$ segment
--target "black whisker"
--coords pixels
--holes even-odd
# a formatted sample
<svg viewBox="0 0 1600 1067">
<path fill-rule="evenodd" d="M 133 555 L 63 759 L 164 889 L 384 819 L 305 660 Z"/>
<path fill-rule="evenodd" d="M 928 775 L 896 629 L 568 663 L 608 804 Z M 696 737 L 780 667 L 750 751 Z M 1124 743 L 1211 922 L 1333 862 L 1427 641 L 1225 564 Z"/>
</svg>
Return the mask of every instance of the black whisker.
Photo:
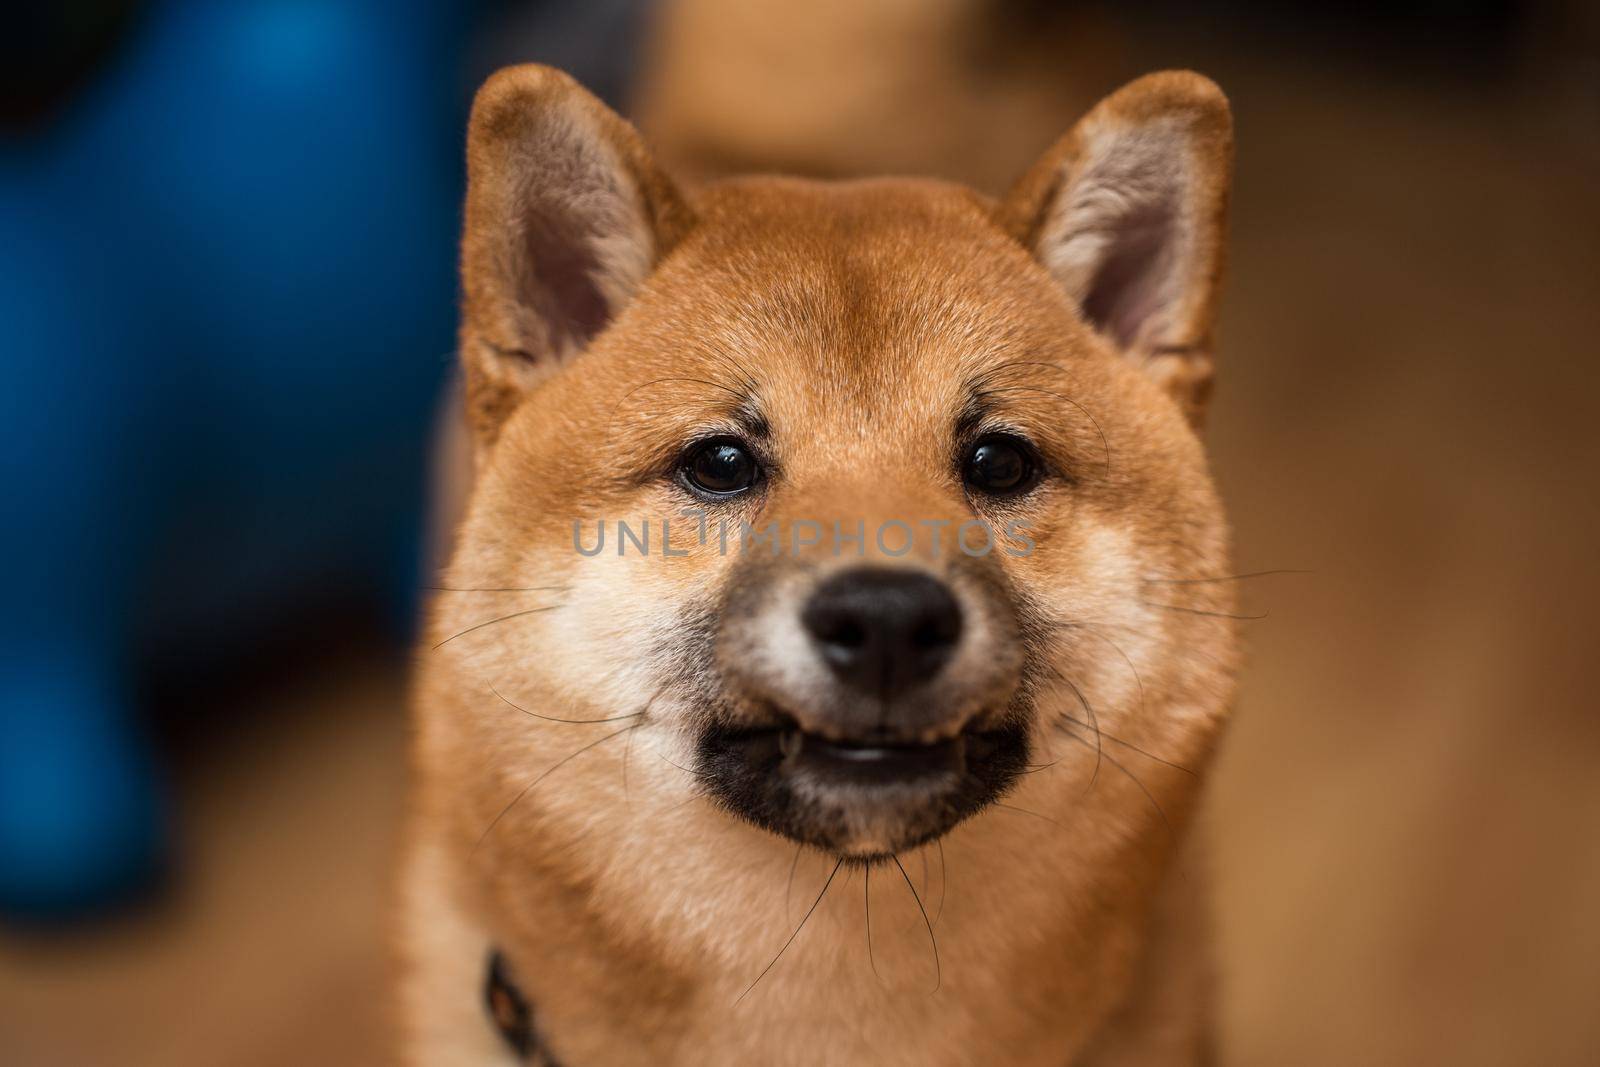
<svg viewBox="0 0 1600 1067">
<path fill-rule="evenodd" d="M 649 703 L 641 711 L 625 715 L 591 719 L 572 719 L 549 716 L 534 712 L 517 704 L 499 692 L 494 686 L 489 685 L 491 692 L 503 702 L 526 715 L 546 721 L 565 724 L 590 724 L 616 722 L 624 721 L 642 716 L 649 710 Z"/>
<path fill-rule="evenodd" d="M 1047 751 L 1045 753 L 1049 758 L 1046 766 L 1054 765 L 1060 762 L 1060 757 L 1048 733 L 1044 733 L 1041 738 Z M 1043 766 L 1038 769 L 1045 769 Z"/>
<path fill-rule="evenodd" d="M 1101 633 L 1094 624 L 1086 623 L 1066 623 L 1067 628 L 1080 629 L 1099 639 L 1112 647 L 1124 661 L 1135 678 L 1140 697 L 1140 709 L 1143 713 L 1146 709 L 1145 689 L 1139 672 L 1126 652 L 1115 642 Z"/>
<path fill-rule="evenodd" d="M 1080 403 L 1058 392 L 1033 386 L 1007 386 L 998 388 L 986 385 L 979 390 L 985 394 L 1000 394 L 1008 392 L 1024 391 L 1038 393 L 1058 399 L 1078 410 L 1093 424 L 1101 440 L 1104 453 L 1105 472 L 1109 474 L 1111 466 L 1111 454 L 1107 437 L 1098 420 Z"/>
<path fill-rule="evenodd" d="M 1060 827 L 1065 826 L 1060 821 L 1049 816 L 1027 809 L 1018 806 L 996 801 L 993 806 L 1025 814 L 1046 821 Z"/>
<path fill-rule="evenodd" d="M 631 730 L 625 744 L 622 768 L 622 776 L 624 788 L 625 805 L 631 808 L 631 792 L 629 780 L 629 768 L 633 736 Z"/>
<path fill-rule="evenodd" d="M 694 377 L 670 376 L 651 380 L 633 388 L 623 395 L 612 408 L 607 420 L 608 436 L 614 432 L 619 411 L 637 392 L 659 385 L 670 383 L 683 383 L 696 385 L 726 393 L 741 404 L 750 398 L 745 390 L 707 379 Z"/>
<path fill-rule="evenodd" d="M 585 745 L 562 759 L 539 775 L 520 792 L 495 816 L 473 847 L 472 854 L 476 852 L 507 813 L 531 792 L 542 781 L 578 756 L 599 745 L 622 734 L 637 728 L 641 724 L 636 723 L 630 726 L 619 729 Z"/>
<path fill-rule="evenodd" d="M 707 772 L 694 770 L 676 763 L 676 762 L 658 753 L 658 758 L 681 771 L 702 782 L 710 782 L 715 780 L 715 776 Z"/>
<path fill-rule="evenodd" d="M 1272 569 L 1233 575 L 1180 579 L 1163 579 L 1151 578 L 1141 579 L 1147 584 L 1184 585 L 1205 584 L 1238 581 L 1277 575 L 1304 575 L 1316 573 L 1314 571 L 1301 569 Z"/>
<path fill-rule="evenodd" d="M 1255 621 L 1268 617 L 1268 612 L 1263 612 L 1257 615 L 1241 614 L 1195 608 L 1178 605 L 1146 601 L 1141 600 L 1140 603 L 1151 607 L 1201 616 L 1225 618 L 1244 621 Z"/>
<path fill-rule="evenodd" d="M 693 794 L 678 803 L 667 809 L 667 812 L 674 812 L 700 798 L 700 794 Z"/>
<path fill-rule="evenodd" d="M 455 639 L 482 628 L 515 618 L 554 610 L 562 606 L 558 604 L 516 612 L 470 626 L 444 639 L 431 647 L 435 650 Z"/>
<path fill-rule="evenodd" d="M 984 383 L 991 381 L 1003 371 L 1016 367 L 1039 367 L 1065 374 L 1067 369 L 1056 362 L 1033 360 L 1007 360 L 979 376 L 974 380 Z"/>
<path fill-rule="evenodd" d="M 930 939 L 936 971 L 936 983 L 932 993 L 937 993 L 942 984 L 942 972 L 937 943 L 932 922 L 929 918 L 921 898 L 899 859 L 897 855 L 890 855 L 900 872 L 904 881 L 912 895 L 924 920 Z"/>
<path fill-rule="evenodd" d="M 1105 630 L 1120 631 L 1136 637 L 1147 638 L 1160 638 L 1159 634 L 1152 633 L 1148 628 L 1102 619 L 1090 624 L 1068 621 L 1045 621 L 1040 624 L 1042 631 L 1051 632 L 1064 629 L 1078 629 L 1091 624 L 1097 630 Z M 1196 656 L 1214 664 L 1223 663 L 1217 656 L 1186 647 L 1175 650 L 1172 654 L 1179 659 Z"/>
<path fill-rule="evenodd" d="M 792 862 L 786 886 L 784 913 L 785 922 L 789 921 L 793 885 L 798 865 L 804 847 L 803 843 L 797 843 L 794 858 Z"/>
<path fill-rule="evenodd" d="M 718 390 L 729 395 L 737 402 L 742 404 L 750 398 L 746 391 L 718 382 L 703 378 L 680 376 L 666 376 L 645 382 L 631 389 L 620 398 L 612 408 L 607 418 L 607 440 L 615 433 L 617 420 L 620 409 L 638 392 L 658 385 L 675 382 L 697 385 L 710 389 Z"/>
<path fill-rule="evenodd" d="M 1109 741 L 1142 755 L 1151 760 L 1192 776 L 1196 774 L 1193 770 L 1148 751 L 1100 728 L 1097 718 L 1081 690 L 1056 665 L 1046 663 L 1045 667 L 1054 677 L 1069 687 L 1091 717 L 1089 722 L 1082 721 L 1065 712 L 1058 712 L 1060 717 L 1094 733 L 1097 758 L 1096 769 L 1085 792 L 1093 788 L 1099 769 L 1099 762 L 1103 754 L 1102 741 Z M 1139 684 L 1142 710 L 1144 693 L 1142 681 L 1132 663 L 1121 649 L 1107 638 L 1097 634 L 1117 649 L 1124 658 Z M 1021 773 L 1031 773 L 1053 766 L 1059 760 L 1053 760 L 1047 764 L 1026 769 Z M 1062 624 L 1072 628 L 1076 628 L 1084 624 Z"/>
<path fill-rule="evenodd" d="M 936 841 L 940 858 L 941 874 L 941 893 L 938 907 L 934 918 L 935 925 L 942 916 L 947 896 L 947 869 L 943 844 L 943 839 L 939 837 Z"/>
<path fill-rule="evenodd" d="M 842 856 L 836 863 L 815 900 L 795 930 L 776 955 L 735 1002 L 735 1007 L 748 995 L 771 970 L 782 956 L 793 943 L 821 902 L 837 873 L 844 863 Z"/>
<path fill-rule="evenodd" d="M 1169 837 L 1174 836 L 1174 830 L 1164 810 L 1148 789 L 1137 776 L 1133 775 L 1127 768 L 1114 758 L 1107 755 L 1106 759 L 1119 771 L 1129 779 L 1141 792 L 1157 812 L 1167 830 Z M 1065 730 L 1068 736 L 1087 746 L 1088 742 L 1069 730 Z"/>
<path fill-rule="evenodd" d="M 719 350 L 714 350 L 710 354 L 732 372 L 733 376 L 746 391 L 751 398 L 758 392 L 758 383 L 748 370 L 731 355 Z"/>
<path fill-rule="evenodd" d="M 673 382 L 694 384 L 717 389 L 737 397 L 742 400 L 747 398 L 743 391 L 721 383 L 701 378 L 682 376 L 667 376 L 648 381 L 630 390 L 617 403 L 618 408 L 637 392 L 658 385 Z M 613 408 L 613 418 L 617 409 Z"/>
<path fill-rule="evenodd" d="M 870 876 L 872 867 L 868 865 L 865 869 L 864 886 L 864 902 L 866 937 L 870 965 L 875 977 L 881 982 L 881 976 L 876 966 L 873 948 L 870 914 Z"/>
<path fill-rule="evenodd" d="M 1153 761 L 1192 776 L 1196 776 L 1196 771 L 1152 753 L 1140 747 L 1103 731 L 1099 734 L 1106 740 L 1135 752 Z M 1060 717 L 1085 729 L 1094 729 L 1091 725 L 1062 712 Z"/>
<path fill-rule="evenodd" d="M 1085 793 L 1092 790 L 1097 780 L 1103 755 L 1102 737 L 1096 714 L 1079 687 L 1069 678 L 1052 665 L 1051 669 L 1057 678 L 1070 688 L 1089 716 L 1095 739 L 1096 763 Z"/>
</svg>

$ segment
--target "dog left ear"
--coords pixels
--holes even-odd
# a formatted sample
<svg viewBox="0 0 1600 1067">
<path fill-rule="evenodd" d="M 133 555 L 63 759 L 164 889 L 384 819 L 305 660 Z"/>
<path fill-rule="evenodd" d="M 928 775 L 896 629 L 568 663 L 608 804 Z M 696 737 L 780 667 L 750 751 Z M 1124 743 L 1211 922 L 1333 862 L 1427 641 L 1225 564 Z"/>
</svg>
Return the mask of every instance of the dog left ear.
<svg viewBox="0 0 1600 1067">
<path fill-rule="evenodd" d="M 1055 276 L 1087 321 L 1126 357 L 1142 367 L 1170 393 L 1197 427 L 1202 421 L 1213 378 L 1212 329 L 1223 261 L 1225 217 L 1232 162 L 1232 120 L 1226 98 L 1213 82 L 1192 72 L 1172 71 L 1141 77 L 1102 101 L 1019 180 L 997 210 L 997 220 Z"/>
<path fill-rule="evenodd" d="M 503 422 L 529 391 L 576 356 L 621 313 L 644 281 L 694 223 L 692 211 L 669 178 L 659 169 L 634 128 L 563 73 L 548 67 L 529 65 L 501 69 L 484 84 L 473 104 L 467 139 L 468 186 L 464 215 L 461 267 L 463 290 L 461 348 L 468 411 L 480 450 L 491 444 Z"/>
</svg>

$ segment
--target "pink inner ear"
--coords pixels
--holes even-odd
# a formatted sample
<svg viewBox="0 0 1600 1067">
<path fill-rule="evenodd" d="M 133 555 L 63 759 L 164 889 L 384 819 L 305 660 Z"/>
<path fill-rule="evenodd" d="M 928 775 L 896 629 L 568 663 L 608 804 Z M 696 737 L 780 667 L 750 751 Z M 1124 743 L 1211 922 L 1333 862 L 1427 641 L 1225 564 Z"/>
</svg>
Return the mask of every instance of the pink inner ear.
<svg viewBox="0 0 1600 1067">
<path fill-rule="evenodd" d="M 1132 348 L 1150 319 L 1173 294 L 1169 293 L 1174 232 L 1172 208 L 1166 202 L 1142 203 L 1116 222 L 1111 242 L 1083 300 L 1082 312 L 1094 327 L 1124 349 Z"/>
<path fill-rule="evenodd" d="M 580 349 L 609 322 L 610 308 L 594 277 L 599 264 L 593 250 L 594 233 L 569 214 L 533 210 L 526 216 L 524 242 L 528 274 L 526 300 L 547 325 L 552 352 Z"/>
</svg>

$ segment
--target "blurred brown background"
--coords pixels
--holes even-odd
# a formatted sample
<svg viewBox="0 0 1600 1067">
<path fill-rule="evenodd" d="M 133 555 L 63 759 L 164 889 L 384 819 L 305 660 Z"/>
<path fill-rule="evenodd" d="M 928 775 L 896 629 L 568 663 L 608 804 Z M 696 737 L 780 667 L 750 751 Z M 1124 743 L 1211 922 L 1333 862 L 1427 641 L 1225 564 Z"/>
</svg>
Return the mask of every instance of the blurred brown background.
<svg viewBox="0 0 1600 1067">
<path fill-rule="evenodd" d="M 1238 570 L 1309 570 L 1245 583 L 1245 601 L 1269 617 L 1247 625 L 1251 656 L 1237 717 L 1213 786 L 1209 828 L 1218 844 L 1226 1062 L 1241 1064 L 1600 1064 L 1600 721 L 1592 694 L 1600 428 L 1594 346 L 1600 335 L 1600 18 L 1587 6 L 1475 7 L 1470 24 L 1446 6 L 1400 18 L 1374 5 L 1288 16 L 1267 5 L 1233 5 L 1215 18 L 1156 4 L 1121 9 L 975 0 L 678 0 L 661 8 L 647 42 L 635 113 L 668 159 L 699 176 L 753 169 L 836 175 L 891 171 L 945 174 L 996 192 L 1100 95 L 1144 70 L 1186 65 L 1212 75 L 1234 100 L 1239 146 L 1220 389 L 1209 433 L 1216 469 L 1236 522 Z M 0 968 L 0 1060 L 25 1064 L 382 1063 L 383 907 L 403 778 L 403 660 L 359 645 L 335 657 L 294 649 L 285 669 L 226 687 L 229 724 L 185 741 L 182 881 L 155 911 L 63 936 L 7 938 Z"/>
</svg>

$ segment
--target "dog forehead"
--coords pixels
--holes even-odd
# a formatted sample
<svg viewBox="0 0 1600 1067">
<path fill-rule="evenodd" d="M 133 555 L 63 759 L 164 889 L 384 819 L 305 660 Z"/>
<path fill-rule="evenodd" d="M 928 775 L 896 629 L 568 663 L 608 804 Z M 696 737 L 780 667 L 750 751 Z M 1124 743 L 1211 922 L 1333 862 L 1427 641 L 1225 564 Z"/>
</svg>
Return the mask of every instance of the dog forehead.
<svg viewBox="0 0 1600 1067">
<path fill-rule="evenodd" d="M 1003 233 L 989 220 L 994 208 L 988 199 L 963 185 L 930 178 L 870 178 L 846 180 L 818 180 L 792 177 L 748 176 L 721 180 L 705 186 L 694 199 L 700 233 L 736 243 L 761 233 L 831 234 L 834 230 L 863 236 L 873 230 L 884 233 L 907 226 L 935 237 L 933 230 Z"/>
<path fill-rule="evenodd" d="M 930 180 L 902 179 L 832 182 L 766 178 L 720 182 L 701 194 L 699 227 L 668 260 L 645 301 L 651 317 L 673 323 L 685 354 L 703 353 L 736 360 L 773 393 L 843 387 L 868 399 L 882 391 L 897 396 L 932 390 L 941 394 L 1000 360 L 1061 353 L 1081 329 L 1057 288 L 1023 248 L 993 223 L 987 201 L 964 187 Z"/>
<path fill-rule="evenodd" d="M 725 287 L 739 312 L 768 308 L 803 316 L 785 325 L 803 325 L 807 319 L 834 327 L 847 314 L 880 329 L 929 326 L 921 319 L 906 319 L 906 311 L 938 312 L 943 305 L 978 320 L 995 292 L 1043 279 L 1027 253 L 992 222 L 989 207 L 981 197 L 961 186 L 929 180 L 889 179 L 831 182 L 768 178 L 735 180 L 710 188 L 701 204 L 702 223 L 684 251 L 698 275 Z"/>
</svg>

